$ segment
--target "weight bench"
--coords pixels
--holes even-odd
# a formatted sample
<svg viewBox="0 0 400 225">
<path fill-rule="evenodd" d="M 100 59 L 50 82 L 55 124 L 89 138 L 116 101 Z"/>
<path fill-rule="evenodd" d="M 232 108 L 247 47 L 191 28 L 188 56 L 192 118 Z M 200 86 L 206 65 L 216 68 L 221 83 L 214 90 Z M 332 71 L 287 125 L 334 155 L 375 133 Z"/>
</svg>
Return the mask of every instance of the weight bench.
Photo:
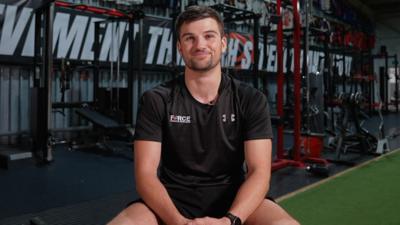
<svg viewBox="0 0 400 225">
<path fill-rule="evenodd" d="M 110 136 L 115 136 L 116 133 L 122 133 L 117 131 L 119 130 L 123 132 L 124 139 L 132 139 L 134 131 L 132 127 L 127 124 L 122 124 L 111 118 L 105 115 L 90 108 L 79 108 L 74 111 L 83 118 L 92 123 L 96 127 L 100 129 L 94 129 L 97 133 L 97 140 L 95 144 L 73 145 L 69 148 L 74 149 L 79 149 L 97 146 L 103 149 L 107 149 L 113 152 L 117 152 L 118 144 L 112 143 L 107 143 L 110 142 Z M 131 144 L 131 140 L 128 140 L 127 143 Z M 119 147 L 123 147 L 124 145 L 119 144 Z M 108 132 L 112 130 L 114 132 Z"/>
<path fill-rule="evenodd" d="M 76 110 L 77 115 L 78 114 L 95 125 L 105 129 L 125 128 L 126 126 L 125 124 L 121 124 L 114 120 L 96 111 L 89 108 L 81 108 Z"/>
</svg>

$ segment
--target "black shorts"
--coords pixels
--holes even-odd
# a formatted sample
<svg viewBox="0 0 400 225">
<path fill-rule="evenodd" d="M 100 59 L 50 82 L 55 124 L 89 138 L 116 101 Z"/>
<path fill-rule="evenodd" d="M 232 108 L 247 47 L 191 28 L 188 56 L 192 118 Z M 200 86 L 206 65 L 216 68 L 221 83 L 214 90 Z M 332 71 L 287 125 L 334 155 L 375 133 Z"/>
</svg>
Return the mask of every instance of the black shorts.
<svg viewBox="0 0 400 225">
<path fill-rule="evenodd" d="M 167 187 L 167 190 L 174 204 L 180 213 L 187 218 L 191 219 L 203 217 L 207 216 L 217 218 L 223 217 L 227 213 L 231 206 L 240 185 L 226 185 L 224 186 L 217 186 L 196 188 L 180 187 Z M 128 206 L 134 203 L 140 202 L 145 204 L 142 199 L 138 199 L 128 204 Z M 274 200 L 270 197 L 267 196 L 266 199 Z"/>
</svg>

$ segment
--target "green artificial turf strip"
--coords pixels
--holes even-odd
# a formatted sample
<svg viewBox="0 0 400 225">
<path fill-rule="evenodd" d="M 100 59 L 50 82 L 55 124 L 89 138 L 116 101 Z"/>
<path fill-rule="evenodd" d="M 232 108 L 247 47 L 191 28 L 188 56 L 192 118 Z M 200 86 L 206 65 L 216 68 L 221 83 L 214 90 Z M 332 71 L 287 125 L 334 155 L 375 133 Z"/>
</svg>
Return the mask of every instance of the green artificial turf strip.
<svg viewBox="0 0 400 225">
<path fill-rule="evenodd" d="M 303 225 L 400 225 L 400 151 L 383 157 L 376 161 L 372 162 L 354 170 L 337 177 L 320 185 L 300 193 L 284 200 L 279 203 L 282 206 Z"/>
</svg>

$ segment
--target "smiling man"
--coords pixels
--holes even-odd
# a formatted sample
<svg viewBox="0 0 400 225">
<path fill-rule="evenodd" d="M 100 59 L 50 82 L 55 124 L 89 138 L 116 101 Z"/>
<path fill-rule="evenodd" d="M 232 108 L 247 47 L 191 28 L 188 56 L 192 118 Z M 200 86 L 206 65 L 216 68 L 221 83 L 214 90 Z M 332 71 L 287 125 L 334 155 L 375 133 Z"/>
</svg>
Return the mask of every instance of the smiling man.
<svg viewBox="0 0 400 225">
<path fill-rule="evenodd" d="M 261 92 L 222 73 L 220 60 L 227 44 L 222 20 L 217 12 L 205 6 L 191 6 L 178 17 L 176 27 L 178 40 L 177 47 L 185 62 L 185 70 L 183 75 L 144 93 L 142 97 L 135 133 L 134 154 L 136 187 L 141 199 L 134 201 L 108 224 L 155 225 L 159 224 L 178 225 L 299 225 L 281 207 L 266 197 L 269 187 L 271 164 L 271 141 L 272 135 L 268 105 L 265 97 Z"/>
</svg>

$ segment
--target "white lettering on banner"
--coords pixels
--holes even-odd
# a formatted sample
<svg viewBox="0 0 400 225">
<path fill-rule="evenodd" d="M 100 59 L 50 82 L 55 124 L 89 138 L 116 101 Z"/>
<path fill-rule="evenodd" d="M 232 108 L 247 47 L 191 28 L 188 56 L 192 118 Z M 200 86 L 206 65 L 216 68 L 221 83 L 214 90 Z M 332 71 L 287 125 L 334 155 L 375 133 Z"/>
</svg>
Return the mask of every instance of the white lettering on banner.
<svg viewBox="0 0 400 225">
<path fill-rule="evenodd" d="M 338 74 L 341 75 L 343 74 L 343 68 L 344 70 L 343 65 L 342 59 L 343 60 L 344 60 L 343 57 L 343 56 L 336 55 L 335 60 L 336 58 L 336 65 L 338 70 Z"/>
<path fill-rule="evenodd" d="M 312 51 L 310 51 L 309 50 L 307 59 L 308 65 L 307 64 L 308 73 L 311 73 L 313 69 L 314 65 L 314 53 L 316 52 Z"/>
<path fill-rule="evenodd" d="M 32 16 L 29 28 L 28 34 L 26 38 L 25 42 L 21 55 L 24 56 L 30 57 L 34 56 L 34 44 L 35 26 L 35 14 L 32 13 Z"/>
<path fill-rule="evenodd" d="M 113 32 L 111 23 L 106 25 L 107 24 L 102 23 L 100 26 L 100 28 L 104 28 L 105 26 L 105 33 L 103 33 L 103 36 L 99 38 L 101 39 L 99 41 L 101 46 L 99 56 L 99 60 L 101 61 L 105 61 L 109 59 L 109 54 L 111 46 L 111 36 Z"/>
<path fill-rule="evenodd" d="M 121 22 L 117 23 L 113 22 L 107 24 L 106 31 L 103 38 L 102 43 L 99 59 L 101 60 L 99 61 L 116 61 L 119 53 L 120 53 L 120 48 L 123 37 L 123 35 L 126 30 L 126 24 L 125 22 Z"/>
<path fill-rule="evenodd" d="M 121 56 L 121 51 L 122 41 L 124 40 L 124 36 L 127 32 L 129 28 L 128 23 L 124 22 L 120 22 L 118 28 L 119 28 L 118 30 L 119 34 L 118 38 L 119 38 L 118 42 L 115 44 L 119 45 L 115 48 L 115 51 L 117 51 L 119 55 L 119 60 L 121 61 L 123 60 L 122 56 L 123 56 L 125 51 L 127 51 L 127 48 L 122 49 L 122 54 Z M 125 43 L 129 42 L 128 41 L 128 39 L 125 39 Z M 115 55 L 117 56 L 116 53 Z"/>
<path fill-rule="evenodd" d="M 313 73 L 317 73 L 317 72 L 321 73 L 322 72 L 321 70 L 323 66 L 323 54 L 324 53 L 315 51 L 314 54 L 314 69 L 312 71 Z"/>
<path fill-rule="evenodd" d="M 172 50 L 171 52 L 172 46 L 172 36 L 170 30 L 171 29 L 165 28 L 163 30 L 163 34 L 161 40 L 161 42 L 158 53 L 157 64 L 165 64 L 171 62 L 172 56 Z"/>
<path fill-rule="evenodd" d="M 286 73 L 287 71 L 287 65 L 289 61 L 290 65 L 292 64 L 290 63 L 292 62 L 291 59 L 292 59 L 291 56 L 293 56 L 289 54 L 288 56 L 287 51 L 287 47 L 283 47 L 283 53 L 284 51 L 283 58 L 283 72 Z M 276 53 L 276 68 L 277 66 L 277 62 L 278 64 L 277 57 L 278 57 Z M 288 58 L 289 56 L 289 60 Z"/>
<path fill-rule="evenodd" d="M 347 57 L 345 57 L 346 63 L 346 72 L 347 70 L 346 74 L 349 74 L 351 70 L 352 62 L 352 57 L 345 56 Z"/>
<path fill-rule="evenodd" d="M 91 16 L 80 15 L 78 11 L 66 10 L 57 12 L 54 18 L 53 41 L 54 58 L 61 58 L 83 60 L 94 60 L 94 55 L 93 47 L 95 22 L 105 19 L 98 15 Z M 32 57 L 34 53 L 35 17 L 31 8 L 24 8 L 13 5 L 0 4 L 0 55 L 20 57 Z M 129 53 L 128 32 L 128 22 L 115 22 L 113 23 L 101 23 L 100 36 L 100 61 L 115 61 L 118 56 L 122 57 L 122 62 L 128 62 Z M 146 64 L 155 64 L 164 65 L 170 62 L 172 57 L 172 37 L 170 28 L 165 26 L 149 26 L 145 23 L 143 34 L 146 38 L 141 48 L 145 49 L 143 57 Z M 240 69 L 251 69 L 254 46 L 248 35 L 236 35 L 234 32 L 228 40 L 227 50 L 221 61 L 224 66 L 233 67 L 240 67 Z M 258 68 L 271 72 L 277 72 L 276 45 L 267 45 L 267 53 L 264 53 L 264 47 L 262 41 L 258 44 L 259 54 Z M 319 64 L 321 72 L 324 66 L 324 52 L 318 51 L 309 51 L 308 60 L 308 71 L 316 73 Z M 348 73 L 351 69 L 352 56 L 345 56 L 343 64 L 343 55 L 330 54 L 332 63 L 336 58 L 339 74 Z M 283 55 L 284 73 L 288 67 L 293 71 L 294 64 L 293 49 L 288 50 L 284 49 Z M 184 62 L 181 56 L 177 51 L 177 64 L 183 66 Z M 134 40 L 139 33 L 139 25 L 134 23 Z M 303 60 L 301 51 L 300 60 L 300 68 Z M 135 50 L 137 47 L 138 42 L 134 42 Z M 133 60 L 138 61 L 136 53 Z M 266 61 L 264 57 L 269 57 Z"/>
<path fill-rule="evenodd" d="M 153 64 L 155 52 L 158 41 L 159 36 L 162 34 L 162 28 L 160 27 L 151 26 L 149 30 L 149 33 L 151 36 L 149 43 L 149 45 L 146 59 L 145 63 L 148 64 Z"/>
<path fill-rule="evenodd" d="M 127 40 L 125 46 L 124 50 L 123 59 L 122 61 L 124 62 L 128 62 L 129 52 L 129 40 Z M 133 39 L 136 40 L 136 37 L 139 30 L 139 26 L 138 24 L 134 24 L 134 32 L 133 36 L 134 35 Z M 132 59 L 136 61 L 138 56 L 135 56 L 134 54 L 134 59 Z M 127 28 L 129 31 L 129 24 L 126 26 L 128 26 Z M 134 44 L 135 46 L 135 43 Z"/>
<path fill-rule="evenodd" d="M 227 60 L 225 65 L 232 67 L 234 68 L 237 57 L 239 46 L 239 39 L 231 38 L 229 38 L 229 42 L 227 52 Z"/>
<path fill-rule="evenodd" d="M 114 48 L 115 52 L 114 57 L 115 55 L 115 60 L 117 60 L 117 56 L 121 62 L 122 59 L 124 59 L 120 57 L 124 54 L 121 55 L 121 51 L 122 42 L 124 39 L 124 35 L 128 30 L 128 23 L 124 22 L 119 22 L 118 25 L 118 33 L 116 37 L 115 45 L 117 45 Z M 122 49 L 123 52 L 122 53 L 124 53 L 126 49 Z M 128 39 L 125 39 L 125 42 L 128 42 Z"/>
<path fill-rule="evenodd" d="M 259 51 L 259 57 L 258 68 L 260 71 L 263 67 L 264 57 L 264 45 L 263 43 L 259 42 L 259 47 L 258 45 Z"/>
<path fill-rule="evenodd" d="M 54 20 L 53 41 L 53 51 L 57 49 L 57 58 L 67 58 L 68 51 L 70 51 L 68 58 L 73 59 L 78 59 L 79 54 L 81 47 L 83 38 L 86 31 L 87 21 L 88 23 L 88 17 L 82 16 L 77 15 L 71 25 L 69 27 L 69 22 L 72 15 L 65 13 L 57 13 Z M 55 47 L 57 44 L 57 48 Z"/>
<path fill-rule="evenodd" d="M 3 27 L 1 32 L 0 45 L 0 55 L 14 55 L 17 46 L 21 38 L 23 31 L 24 31 L 31 16 L 32 8 L 23 8 L 17 20 L 16 16 L 17 14 L 17 6 L 7 5 L 5 13 Z"/>
<path fill-rule="evenodd" d="M 249 69 L 251 65 L 252 60 L 251 59 L 251 52 L 253 49 L 253 43 L 251 41 L 247 41 L 244 46 L 244 53 L 245 57 L 242 59 L 241 64 L 242 69 Z"/>
<path fill-rule="evenodd" d="M 266 66 L 267 70 L 268 71 L 272 71 L 276 72 L 276 67 L 277 69 L 275 61 L 277 56 L 276 55 L 276 46 L 274 45 L 269 45 L 268 48 L 268 55 L 267 68 Z"/>
<path fill-rule="evenodd" d="M 309 67 L 309 69 L 308 67 L 310 73 L 316 73 L 316 72 L 318 69 L 318 64 L 319 56 L 318 52 L 313 52 L 315 51 L 309 53 L 312 53 L 312 56 L 310 62 L 311 60 Z"/>
<path fill-rule="evenodd" d="M 284 62 L 285 64 L 284 68 L 288 68 L 289 66 L 290 70 L 290 71 L 294 71 L 294 50 L 292 47 L 289 52 L 291 57 L 290 60 L 290 61 L 288 60 Z M 288 63 L 290 63 L 290 65 L 286 65 L 286 63 L 290 62 Z"/>
<path fill-rule="evenodd" d="M 95 23 L 99 21 L 104 20 L 99 18 L 93 17 L 92 16 L 89 23 L 89 27 L 86 33 L 86 36 L 82 52 L 80 58 L 82 60 L 94 60 L 94 54 L 93 47 L 94 43 L 95 27 Z"/>
<path fill-rule="evenodd" d="M 303 55 L 304 52 L 302 48 L 300 51 L 300 71 L 303 66 L 304 56 L 303 58 L 304 53 Z M 300 72 L 301 74 L 301 71 Z"/>
</svg>

